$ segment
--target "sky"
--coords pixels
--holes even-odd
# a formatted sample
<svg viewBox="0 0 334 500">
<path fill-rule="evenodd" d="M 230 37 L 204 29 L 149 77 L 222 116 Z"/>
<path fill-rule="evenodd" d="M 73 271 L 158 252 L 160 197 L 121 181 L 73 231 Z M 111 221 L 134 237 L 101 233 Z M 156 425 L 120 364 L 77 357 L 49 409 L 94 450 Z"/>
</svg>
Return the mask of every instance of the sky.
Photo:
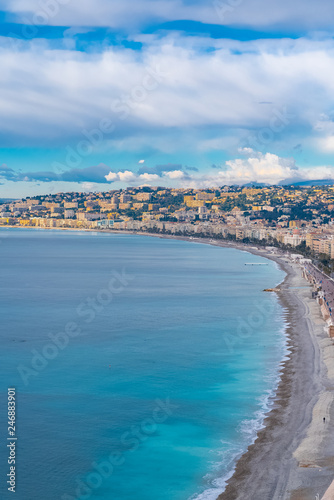
<svg viewBox="0 0 334 500">
<path fill-rule="evenodd" d="M 334 11 L 331 0 L 164 0 L 0 0 L 0 198 L 15 198 L 66 191 L 103 191 L 141 185 L 206 188 L 232 184 L 255 182 L 275 184 L 317 179 L 334 179 Z"/>
</svg>

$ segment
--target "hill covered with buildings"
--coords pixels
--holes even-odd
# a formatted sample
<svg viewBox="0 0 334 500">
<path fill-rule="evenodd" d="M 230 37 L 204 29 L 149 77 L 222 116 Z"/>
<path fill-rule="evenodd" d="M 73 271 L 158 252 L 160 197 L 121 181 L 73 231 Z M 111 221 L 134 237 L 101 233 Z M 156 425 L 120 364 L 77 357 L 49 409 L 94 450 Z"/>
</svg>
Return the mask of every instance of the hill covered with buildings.
<svg viewBox="0 0 334 500">
<path fill-rule="evenodd" d="M 79 228 L 86 229 L 144 231 L 181 235 L 204 236 L 279 246 L 286 248 L 295 248 L 306 255 L 319 256 L 327 267 L 332 268 L 330 260 L 334 258 L 334 186 L 277 186 L 253 187 L 225 186 L 214 189 L 206 189 L 146 187 L 130 188 L 98 193 L 61 193 L 31 197 L 20 200 L 11 201 L 3 200 L 0 205 L 0 225 L 11 226 L 32 226 L 44 228 Z"/>
</svg>

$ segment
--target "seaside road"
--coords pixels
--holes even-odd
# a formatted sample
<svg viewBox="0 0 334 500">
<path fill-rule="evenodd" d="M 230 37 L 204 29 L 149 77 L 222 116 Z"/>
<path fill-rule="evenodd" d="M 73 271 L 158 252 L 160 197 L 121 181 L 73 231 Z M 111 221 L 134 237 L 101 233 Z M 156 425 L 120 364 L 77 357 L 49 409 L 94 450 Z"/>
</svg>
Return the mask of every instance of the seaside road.
<svg viewBox="0 0 334 500">
<path fill-rule="evenodd" d="M 291 353 L 283 368 L 281 382 L 278 389 L 274 407 L 265 420 L 265 428 L 260 431 L 256 441 L 240 459 L 224 493 L 219 496 L 219 500 L 312 500 L 322 497 L 334 477 L 334 447 L 331 443 L 334 433 L 332 428 L 334 420 L 332 391 L 334 384 L 327 376 L 327 368 L 322 356 L 321 343 L 332 349 L 332 341 L 326 337 L 325 324 L 320 314 L 320 309 L 316 301 L 311 298 L 311 287 L 305 288 L 306 282 L 301 275 L 301 269 L 296 265 L 290 265 L 280 259 L 275 259 L 288 274 L 279 293 L 280 301 L 287 310 L 289 345 Z M 330 353 L 331 362 L 334 363 L 333 349 Z M 327 419 L 324 425 L 323 416 Z"/>
</svg>

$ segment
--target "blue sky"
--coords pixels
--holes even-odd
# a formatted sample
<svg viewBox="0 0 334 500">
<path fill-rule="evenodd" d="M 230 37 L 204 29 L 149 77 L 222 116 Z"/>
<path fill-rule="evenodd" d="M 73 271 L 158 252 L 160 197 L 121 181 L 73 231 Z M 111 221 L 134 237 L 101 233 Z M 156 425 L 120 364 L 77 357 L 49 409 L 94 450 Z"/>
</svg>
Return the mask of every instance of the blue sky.
<svg viewBox="0 0 334 500">
<path fill-rule="evenodd" d="M 108 0 L 0 0 L 0 114 L 0 197 L 14 197 L 63 191 L 83 191 L 116 189 L 131 185 L 144 185 L 208 187 L 253 181 L 274 183 L 297 180 L 334 178 L 334 68 L 333 9 L 330 1 L 244 0 L 124 0 L 120 2 Z"/>
</svg>

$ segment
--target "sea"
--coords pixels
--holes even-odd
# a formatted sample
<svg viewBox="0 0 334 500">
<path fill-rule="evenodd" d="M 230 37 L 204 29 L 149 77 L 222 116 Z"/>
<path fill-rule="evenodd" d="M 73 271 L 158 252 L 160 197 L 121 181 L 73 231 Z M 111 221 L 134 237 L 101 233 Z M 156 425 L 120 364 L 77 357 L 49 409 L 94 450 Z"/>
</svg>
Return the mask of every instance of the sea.
<svg viewBox="0 0 334 500">
<path fill-rule="evenodd" d="M 187 241 L 137 235 L 78 231 L 2 228 L 0 232 L 0 311 L 1 315 L 0 386 L 0 499 L 25 500 L 215 500 L 223 490 L 237 460 L 254 440 L 263 423 L 264 416 L 271 408 L 283 361 L 288 355 L 286 341 L 287 311 L 279 304 L 276 294 L 262 291 L 281 283 L 286 274 L 272 261 L 240 250 Z M 15 495 L 9 489 L 14 482 Z M 8 411 L 8 393 L 11 404 Z"/>
</svg>

